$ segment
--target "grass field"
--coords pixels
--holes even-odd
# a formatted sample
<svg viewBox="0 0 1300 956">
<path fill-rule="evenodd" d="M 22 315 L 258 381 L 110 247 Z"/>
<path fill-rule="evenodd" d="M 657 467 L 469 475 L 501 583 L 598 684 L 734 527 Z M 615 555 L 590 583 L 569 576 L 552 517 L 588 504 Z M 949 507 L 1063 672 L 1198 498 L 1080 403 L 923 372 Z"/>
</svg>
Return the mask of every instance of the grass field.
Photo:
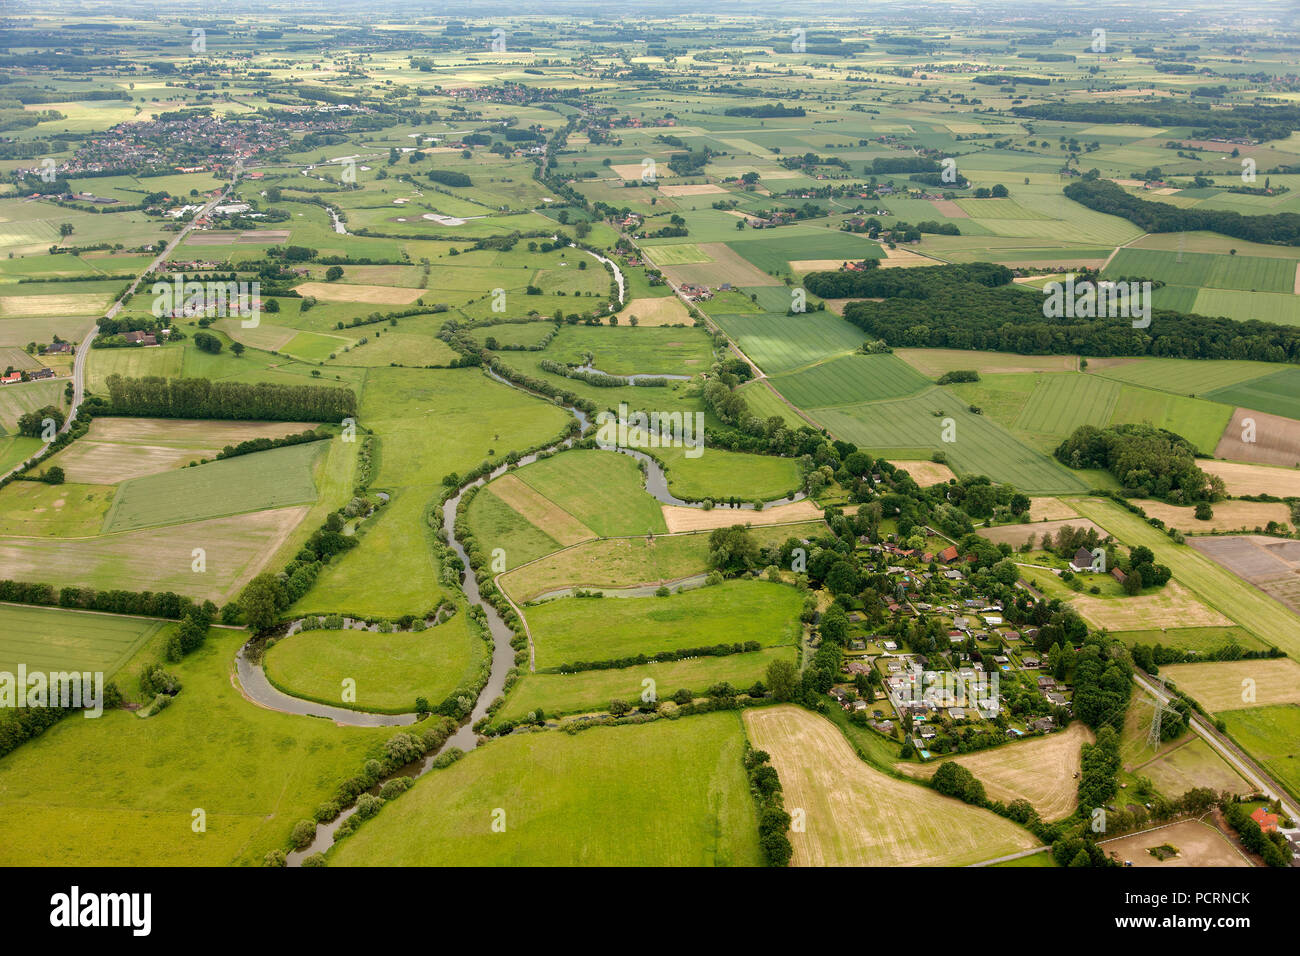
<svg viewBox="0 0 1300 956">
<path fill-rule="evenodd" d="M 1176 649 L 1206 653 L 1219 649 L 1232 641 L 1249 650 L 1263 650 L 1267 647 L 1252 634 L 1241 627 L 1179 627 L 1163 629 L 1145 629 L 1113 632 L 1112 636 L 1131 646 L 1143 644 L 1153 647 L 1157 644 Z"/>
<path fill-rule="evenodd" d="M 295 822 L 306 817 L 392 735 L 392 729 L 347 728 L 263 709 L 243 700 L 230 678 L 236 648 L 247 638 L 243 632 L 213 630 L 204 646 L 167 668 L 178 675 L 184 688 L 169 708 L 146 721 L 125 710 L 109 711 L 97 720 L 67 719 L 0 760 L 0 864 L 37 865 L 56 861 L 64 865 L 260 865 L 266 852 L 284 845 Z M 195 833 L 191 827 L 195 807 L 206 812 L 206 833 Z"/>
<path fill-rule="evenodd" d="M 39 482 L 16 481 L 0 489 L 0 535 L 65 537 L 70 536 L 89 536 L 98 534 L 116 491 L 112 486 L 66 483 L 54 486 Z"/>
<path fill-rule="evenodd" d="M 163 472 L 129 480 L 121 485 L 105 521 L 104 532 L 112 533 L 304 504 L 314 501 L 317 493 L 313 473 L 325 450 L 324 443 L 314 442 L 234 457 L 196 467 Z"/>
<path fill-rule="evenodd" d="M 703 697 L 709 687 L 724 680 L 741 691 L 764 679 L 767 667 L 775 660 L 794 660 L 796 652 L 790 645 L 719 657 L 699 657 L 688 660 L 645 664 L 624 668 L 585 671 L 572 674 L 526 673 L 509 694 L 499 717 L 516 720 L 541 709 L 549 717 L 593 711 L 605 711 L 611 700 L 620 699 L 633 704 L 640 702 L 650 680 L 658 697 L 667 698 L 683 688 Z"/>
<path fill-rule="evenodd" d="M 445 865 L 614 866 L 756 865 L 760 862 L 756 811 L 742 763 L 744 736 L 736 713 L 718 713 L 650 725 L 590 729 L 573 737 L 555 733 L 512 735 L 475 750 L 454 765 L 421 778 L 412 789 L 330 852 L 331 866 Z M 494 813 L 504 821 L 505 832 L 493 832 Z"/>
<path fill-rule="evenodd" d="M 601 537 L 667 531 L 658 502 L 644 490 L 644 478 L 636 460 L 628 456 L 595 449 L 579 449 L 560 453 L 511 472 L 513 477 Z M 544 528 L 546 514 L 525 515 Z"/>
<path fill-rule="evenodd" d="M 302 632 L 275 643 L 262 658 L 267 675 L 276 686 L 293 695 L 336 706 L 387 712 L 411 712 L 419 695 L 436 704 L 456 690 L 471 683 L 486 653 L 485 644 L 463 611 L 439 625 L 421 632 L 378 633 L 325 630 Z M 341 692 L 345 678 L 354 681 L 355 703 L 343 702 Z"/>
<path fill-rule="evenodd" d="M 1293 703 L 1226 711 L 1221 715 L 1231 736 L 1253 756 L 1262 762 L 1269 772 L 1293 794 L 1300 794 L 1300 708 Z"/>
<path fill-rule="evenodd" d="M 1213 607 L 1263 640 L 1291 654 L 1300 653 L 1300 632 L 1297 628 L 1297 618 L 1280 603 L 1255 589 L 1187 545 L 1175 545 L 1169 538 L 1114 503 L 1098 499 L 1084 498 L 1070 501 L 1081 514 L 1096 521 L 1129 546 L 1145 545 L 1155 553 L 1157 561 L 1171 568 L 1174 579 L 1190 589 L 1205 603 Z"/>
<path fill-rule="evenodd" d="M 670 492 L 682 499 L 696 501 L 706 498 L 721 500 L 735 496 L 745 501 L 766 501 L 784 497 L 798 491 L 801 483 L 799 465 L 795 459 L 738 452 L 706 446 L 698 457 L 688 457 L 684 448 L 672 447 L 651 450 L 665 468 Z"/>
<path fill-rule="evenodd" d="M 0 605 L 0 671 L 16 674 L 19 664 L 25 665 L 29 673 L 72 670 L 102 672 L 107 680 L 152 636 L 164 626 L 162 622 L 116 615 L 92 613 L 61 609 Z"/>
<path fill-rule="evenodd" d="M 804 408 L 817 408 L 904 397 L 924 390 L 931 384 L 913 368 L 892 354 L 869 355 L 852 354 L 772 378 L 771 382 L 791 403 Z"/>
<path fill-rule="evenodd" d="M 1080 769 L 1081 745 L 1094 739 L 1092 732 L 1082 722 L 1074 721 L 1066 730 L 1046 736 L 1002 746 L 967 755 L 933 761 L 925 764 L 899 763 L 897 768 L 908 775 L 929 779 L 945 759 L 955 759 L 982 782 L 990 798 L 1009 803 L 1017 799 L 1027 799 L 1047 822 L 1070 816 L 1078 804 L 1075 776 Z"/>
<path fill-rule="evenodd" d="M 439 579 L 440 569 L 432 551 L 433 531 L 425 519 L 426 508 L 432 495 L 421 488 L 395 490 L 389 504 L 363 524 L 359 545 L 331 561 L 321 572 L 314 587 L 290 608 L 289 613 L 340 613 L 360 616 L 393 618 L 406 614 L 422 614 L 436 607 L 445 594 Z"/>
<path fill-rule="evenodd" d="M 536 650 L 536 667 L 544 668 L 582 661 L 597 661 L 726 643 L 757 641 L 766 646 L 795 643 L 800 632 L 801 595 L 792 587 L 764 581 L 738 580 L 661 597 L 592 599 L 588 598 L 563 598 L 525 609 Z"/>
<path fill-rule="evenodd" d="M 783 784 L 785 807 L 803 809 L 806 819 L 805 832 L 791 832 L 795 866 L 962 866 L 1031 848 L 1039 842 L 1029 833 L 1001 817 L 941 795 L 929 788 L 890 777 L 862 761 L 830 721 L 797 707 L 786 705 L 744 711 L 745 726 L 754 748 L 768 751 Z"/>
</svg>

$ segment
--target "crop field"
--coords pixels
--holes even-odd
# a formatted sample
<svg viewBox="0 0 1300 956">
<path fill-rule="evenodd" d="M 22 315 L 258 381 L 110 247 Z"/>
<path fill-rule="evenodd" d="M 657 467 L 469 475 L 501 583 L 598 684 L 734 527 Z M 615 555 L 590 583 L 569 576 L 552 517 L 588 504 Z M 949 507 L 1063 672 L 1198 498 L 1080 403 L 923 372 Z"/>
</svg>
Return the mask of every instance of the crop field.
<svg viewBox="0 0 1300 956">
<path fill-rule="evenodd" d="M 284 845 L 294 824 L 332 794 L 338 782 L 355 773 L 392 733 L 392 729 L 340 728 L 329 722 L 269 711 L 244 700 L 229 678 L 230 662 L 246 635 L 236 631 L 212 631 L 205 645 L 168 669 L 175 672 L 185 688 L 167 710 L 145 721 L 126 710 L 107 711 L 98 720 L 66 719 L 0 761 L 0 864 L 19 865 L 56 858 L 68 866 L 111 865 L 134 866 L 260 865 L 266 852 Z M 206 833 L 194 834 L 191 811 L 197 806 L 206 810 Z"/>
<path fill-rule="evenodd" d="M 774 377 L 772 383 L 790 402 L 803 408 L 817 408 L 904 397 L 925 390 L 931 383 L 910 366 L 892 354 L 871 355 L 853 354 L 840 357 L 790 373 Z"/>
<path fill-rule="evenodd" d="M 801 416 L 774 391 L 770 384 L 770 379 L 743 384 L 737 391 L 745 400 L 751 413 L 762 420 L 775 416 L 781 418 L 788 427 L 796 428 L 808 424 Z"/>
<path fill-rule="evenodd" d="M 1183 743 L 1133 768 L 1132 772 L 1136 775 L 1148 778 L 1163 794 L 1177 796 L 1195 787 L 1207 787 L 1218 793 L 1226 791 L 1230 793 L 1248 794 L 1255 788 L 1242 777 L 1203 739 L 1190 735 Z M 1150 708 L 1133 707 L 1149 723 Z"/>
<path fill-rule="evenodd" d="M 509 489 L 504 479 L 514 477 L 507 474 L 477 493 L 465 512 L 470 530 L 481 547 L 494 551 L 502 549 L 507 568 L 514 568 L 565 547 L 538 524 L 534 524 L 510 503 L 501 495 L 503 490 L 526 492 L 531 496 L 541 498 L 527 486 L 516 480 L 513 489 Z M 538 517 L 545 513 L 548 519 L 556 518 L 563 521 L 562 528 L 583 527 L 571 515 L 546 501 L 546 512 L 534 510 Z M 595 537 L 587 528 L 584 538 Z M 562 529 L 552 527 L 552 531 L 562 533 Z M 567 541 L 572 545 L 583 538 Z"/>
<path fill-rule="evenodd" d="M 1189 312 L 1211 316 L 1225 316 L 1241 321 L 1255 320 L 1290 326 L 1300 325 L 1300 297 L 1290 293 L 1274 293 L 1212 289 L 1200 289 Z"/>
<path fill-rule="evenodd" d="M 1217 475 L 1223 479 L 1229 494 L 1238 496 L 1268 494 L 1291 497 L 1300 496 L 1300 469 L 1261 464 L 1250 464 L 1233 461 L 1206 460 L 1198 462 L 1198 467 L 1210 474 Z"/>
<path fill-rule="evenodd" d="M 244 455 L 196 467 L 163 472 L 129 480 L 121 484 L 105 522 L 104 532 L 111 533 L 305 504 L 315 500 L 317 494 L 313 473 L 325 449 L 323 444 L 314 442 Z"/>
<path fill-rule="evenodd" d="M 1269 363 L 1225 360 L 1214 361 L 1162 358 L 1138 359 L 1092 359 L 1089 364 L 1089 373 L 1128 384 L 1147 387 L 1182 395 L 1190 395 L 1235 404 L 1231 400 L 1220 398 L 1218 392 L 1269 375 L 1286 367 Z"/>
<path fill-rule="evenodd" d="M 420 632 L 375 633 L 344 630 L 321 630 L 302 632 L 278 641 L 266 651 L 263 662 L 268 678 L 279 688 L 292 695 L 336 706 L 397 713 L 414 711 L 417 695 L 437 704 L 458 688 L 469 685 L 486 653 L 486 646 L 463 610 L 439 625 Z M 354 681 L 355 703 L 344 702 L 342 695 L 345 680 Z"/>
<path fill-rule="evenodd" d="M 1282 704 L 1300 704 L 1300 664 L 1289 658 L 1229 661 L 1210 664 L 1179 664 L 1162 667 L 1161 674 L 1180 690 L 1194 698 L 1211 713 Z"/>
<path fill-rule="evenodd" d="M 850 352 L 860 347 L 865 337 L 860 330 L 832 314 L 810 312 L 792 316 L 781 314 L 749 315 L 714 315 L 711 319 L 752 359 L 769 375 L 790 371 L 834 355 Z"/>
<path fill-rule="evenodd" d="M 128 378 L 157 376 L 162 377 L 180 377 L 185 348 L 182 343 L 171 344 L 152 348 L 120 348 L 92 349 L 87 361 L 87 388 L 93 392 L 107 393 L 107 379 L 115 373 Z"/>
<path fill-rule="evenodd" d="M 1158 644 L 1172 648 L 1200 653 L 1206 653 L 1218 650 L 1231 641 L 1248 650 L 1267 650 L 1266 645 L 1249 632 L 1235 627 L 1178 627 L 1162 629 L 1145 629 L 1113 632 L 1115 637 L 1130 646 L 1141 644 L 1152 646 Z"/>
<path fill-rule="evenodd" d="M 623 668 L 591 670 L 570 674 L 526 673 L 510 693 L 499 715 L 505 719 L 520 719 L 540 710 L 549 717 L 605 710 L 613 699 L 636 704 L 642 700 L 648 686 L 655 688 L 656 695 L 666 698 L 685 688 L 700 698 L 714 684 L 725 682 L 742 691 L 765 679 L 767 667 L 775 660 L 794 660 L 796 655 L 794 647 L 784 646 L 718 657 L 698 657 L 683 661 L 655 662 Z"/>
<path fill-rule="evenodd" d="M 1103 274 L 1105 278 L 1140 276 L 1178 286 L 1199 286 L 1221 289 L 1285 293 L 1289 295 L 1294 292 L 1296 260 L 1255 257 L 1246 255 L 1224 256 L 1206 253 L 1176 253 L 1146 249 L 1124 248 L 1118 251 Z"/>
<path fill-rule="evenodd" d="M 449 768 L 423 776 L 409 793 L 388 807 L 330 854 L 331 866 L 420 865 L 748 866 L 760 863 L 756 810 L 742 762 L 745 737 L 736 713 L 719 713 L 647 726 L 596 728 L 572 737 L 550 733 L 513 735 L 475 750 Z M 503 811 L 508 839 L 492 831 L 493 812 Z"/>
<path fill-rule="evenodd" d="M 730 581 L 714 586 L 685 591 L 664 597 L 634 598 L 562 598 L 525 609 L 536 650 L 537 668 L 555 667 L 567 663 L 616 659 L 631 656 L 753 640 L 767 646 L 795 643 L 800 632 L 801 595 L 789 586 L 763 581 Z"/>
<path fill-rule="evenodd" d="M 1294 419 L 1300 416 L 1300 369 L 1285 369 L 1280 371 L 1221 387 L 1209 392 L 1207 396 L 1213 400 Z"/>
<path fill-rule="evenodd" d="M 1212 454 L 1233 412 L 1229 406 L 1165 392 L 1125 385 L 1121 389 L 1111 416 L 1111 423 L 1146 423 L 1175 432 L 1190 441 L 1203 453 Z"/>
<path fill-rule="evenodd" d="M 1008 482 L 1023 491 L 1037 493 L 1061 493 L 1085 490 L 1082 481 L 984 416 L 970 413 L 966 404 L 941 387 L 903 401 L 873 403 L 819 410 L 815 417 L 835 435 L 879 454 L 889 454 L 891 450 L 924 448 L 946 453 L 950 465 L 963 474 L 984 474 L 997 481 Z M 953 421 L 956 441 L 944 442 L 945 418 Z"/>
<path fill-rule="evenodd" d="M 796 866 L 884 866 L 967 865 L 1031 848 L 1038 843 L 1031 834 L 1007 820 L 915 784 L 897 780 L 861 761 L 831 721 L 797 707 L 786 705 L 744 711 L 745 728 L 754 747 L 769 752 L 782 782 L 786 806 L 804 809 L 807 821 L 805 832 L 790 834 Z"/>
<path fill-rule="evenodd" d="M 1120 386 L 1094 377 L 1076 374 L 1046 374 L 1037 376 L 1037 382 L 1014 424 L 1014 430 L 1029 436 L 1049 450 L 1082 425 L 1104 426 L 1109 423 L 1120 395 Z"/>
<path fill-rule="evenodd" d="M 0 605 L 0 672 L 15 674 L 23 664 L 29 673 L 70 671 L 102 673 L 107 681 L 144 644 L 164 626 L 162 622 L 139 618 L 52 608 Z"/>
<path fill-rule="evenodd" d="M 1077 806 L 1077 787 L 1074 778 L 1080 768 L 1082 743 L 1094 741 L 1094 734 L 1083 724 L 1077 721 L 1061 732 L 954 758 L 945 758 L 924 764 L 901 763 L 896 766 L 902 773 L 929 780 L 944 759 L 955 759 L 982 782 L 990 798 L 1009 803 L 1017 799 L 1027 799 L 1047 822 L 1070 816 Z"/>
</svg>

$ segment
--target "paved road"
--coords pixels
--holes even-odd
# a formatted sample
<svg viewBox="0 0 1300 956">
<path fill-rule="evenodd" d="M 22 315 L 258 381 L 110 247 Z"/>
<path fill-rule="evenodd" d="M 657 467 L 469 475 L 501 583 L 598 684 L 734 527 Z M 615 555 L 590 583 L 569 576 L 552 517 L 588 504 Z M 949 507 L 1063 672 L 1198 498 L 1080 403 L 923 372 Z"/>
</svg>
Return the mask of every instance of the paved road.
<svg viewBox="0 0 1300 956">
<path fill-rule="evenodd" d="M 160 268 L 167 260 L 173 251 L 196 226 L 199 219 L 209 214 L 213 208 L 227 196 L 237 183 L 242 172 L 242 165 L 238 165 L 231 182 L 216 196 L 211 198 L 132 282 L 124 294 L 116 300 L 104 314 L 104 319 L 112 319 L 123 308 L 126 301 L 137 289 L 145 276 Z M 99 331 L 99 324 L 92 328 L 83 341 L 78 344 L 73 367 L 73 399 L 60 433 L 66 433 L 71 428 L 85 396 L 85 369 L 92 344 Z M 49 442 L 28 460 L 38 460 L 49 451 Z M 21 463 L 0 477 L 7 477 L 22 467 Z"/>
</svg>

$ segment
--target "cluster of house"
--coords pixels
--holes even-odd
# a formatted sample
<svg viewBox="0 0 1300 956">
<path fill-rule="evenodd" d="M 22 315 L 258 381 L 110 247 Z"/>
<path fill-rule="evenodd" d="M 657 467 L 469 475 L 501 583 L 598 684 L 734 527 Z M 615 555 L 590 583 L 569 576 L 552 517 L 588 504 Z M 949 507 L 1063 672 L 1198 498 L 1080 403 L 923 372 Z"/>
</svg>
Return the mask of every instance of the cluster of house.
<svg viewBox="0 0 1300 956">
<path fill-rule="evenodd" d="M 28 370 L 15 370 L 0 377 L 0 384 L 7 385 L 20 383 L 26 381 L 34 381 L 55 378 L 55 371 L 47 366 L 36 369 Z"/>
<path fill-rule="evenodd" d="M 681 294 L 690 301 L 699 301 L 708 300 L 713 297 L 713 290 L 706 286 L 690 282 L 684 282 L 679 287 Z"/>
</svg>

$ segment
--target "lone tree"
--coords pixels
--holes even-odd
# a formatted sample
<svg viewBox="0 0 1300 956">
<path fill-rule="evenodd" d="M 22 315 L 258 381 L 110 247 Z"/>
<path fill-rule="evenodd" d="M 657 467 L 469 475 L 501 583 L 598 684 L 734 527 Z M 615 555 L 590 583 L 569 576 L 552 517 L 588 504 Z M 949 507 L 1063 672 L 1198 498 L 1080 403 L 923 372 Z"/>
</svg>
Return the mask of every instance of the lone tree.
<svg viewBox="0 0 1300 956">
<path fill-rule="evenodd" d="M 268 629 L 276 623 L 283 598 L 281 586 L 275 577 L 268 573 L 262 573 L 253 578 L 245 587 L 240 596 L 238 602 L 246 623 L 252 631 L 257 632 Z"/>
</svg>

